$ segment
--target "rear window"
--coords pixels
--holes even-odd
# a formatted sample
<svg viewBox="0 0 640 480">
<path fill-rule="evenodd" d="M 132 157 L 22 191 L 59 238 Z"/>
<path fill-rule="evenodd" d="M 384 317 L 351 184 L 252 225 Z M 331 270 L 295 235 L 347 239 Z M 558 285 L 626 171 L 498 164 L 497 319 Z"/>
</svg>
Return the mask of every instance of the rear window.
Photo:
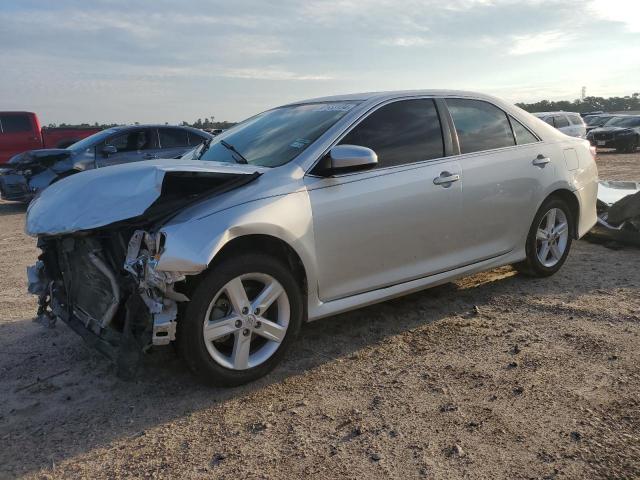
<svg viewBox="0 0 640 480">
<path fill-rule="evenodd" d="M 159 133 L 161 148 L 170 148 L 187 146 L 189 145 L 188 136 L 188 132 L 182 129 L 168 128 L 159 128 Z"/>
<path fill-rule="evenodd" d="M 535 143 L 539 141 L 537 137 L 532 133 L 523 125 L 518 121 L 512 117 L 509 117 L 512 125 L 514 134 L 516 138 L 516 143 L 519 145 Z"/>
<path fill-rule="evenodd" d="M 194 132 L 189 131 L 188 136 L 189 134 L 189 143 L 191 146 L 195 146 L 199 145 L 205 141 L 208 137 L 203 136 L 198 134 Z"/>
<path fill-rule="evenodd" d="M 574 125 L 582 125 L 583 123 L 583 122 L 582 118 L 578 115 L 568 115 L 569 121 Z"/>
<path fill-rule="evenodd" d="M 453 120 L 460 144 L 461 153 L 468 153 L 506 147 L 515 145 L 515 141 L 506 113 L 495 106 L 484 101 L 467 99 L 447 99 L 446 101 Z"/>
<path fill-rule="evenodd" d="M 32 127 L 30 119 L 28 115 L 20 114 L 12 114 L 10 115 L 0 115 L 0 126 L 3 133 L 13 133 L 30 132 L 32 131 Z"/>
</svg>

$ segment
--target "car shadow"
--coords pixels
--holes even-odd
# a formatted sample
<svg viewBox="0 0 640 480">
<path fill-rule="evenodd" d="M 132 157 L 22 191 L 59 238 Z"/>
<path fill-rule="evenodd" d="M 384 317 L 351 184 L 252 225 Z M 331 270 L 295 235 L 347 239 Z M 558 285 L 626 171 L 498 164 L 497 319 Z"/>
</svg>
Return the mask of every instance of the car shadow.
<svg viewBox="0 0 640 480">
<path fill-rule="evenodd" d="M 27 209 L 28 205 L 27 203 L 16 202 L 0 201 L 0 216 L 14 215 L 16 214 L 25 213 Z"/>
<path fill-rule="evenodd" d="M 524 295 L 544 295 L 560 284 L 566 294 L 580 296 L 589 288 L 572 282 L 560 272 L 554 279 L 529 279 L 515 274 L 510 267 L 503 267 L 488 274 L 479 274 L 464 282 L 447 284 L 400 298 L 304 325 L 299 338 L 282 363 L 269 375 L 251 384 L 231 389 L 208 387 L 198 383 L 170 346 L 147 356 L 139 374 L 133 382 L 117 379 L 112 368 L 105 359 L 88 347 L 64 324 L 50 330 L 29 320 L 0 324 L 0 390 L 6 398 L 0 404 L 0 436 L 5 446 L 0 451 L 0 477 L 24 475 L 91 451 L 119 439 L 144 435 L 144 431 L 240 397 L 246 398 L 272 384 L 291 382 L 317 368 L 340 359 L 347 361 L 356 359 L 359 350 L 382 343 L 390 337 L 452 317 L 472 317 L 497 296 L 520 292 Z M 577 269 L 578 259 L 565 268 Z"/>
</svg>

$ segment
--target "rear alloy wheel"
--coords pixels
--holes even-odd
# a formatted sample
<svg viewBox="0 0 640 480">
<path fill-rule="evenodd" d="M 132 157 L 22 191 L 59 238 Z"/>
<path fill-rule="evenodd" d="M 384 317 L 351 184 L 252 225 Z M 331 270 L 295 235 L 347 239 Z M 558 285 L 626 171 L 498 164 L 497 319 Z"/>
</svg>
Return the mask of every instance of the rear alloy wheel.
<svg viewBox="0 0 640 480">
<path fill-rule="evenodd" d="M 286 267 L 275 258 L 248 254 L 228 259 L 211 270 L 196 289 L 183 317 L 179 320 L 178 345 L 191 369 L 210 383 L 227 386 L 239 385 L 256 379 L 268 373 L 279 361 L 298 333 L 302 321 L 303 301 L 297 281 Z"/>
<path fill-rule="evenodd" d="M 557 272 L 565 261 L 570 250 L 574 228 L 572 216 L 564 201 L 558 199 L 550 199 L 545 202 L 539 210 L 535 217 L 526 241 L 526 251 L 527 259 L 513 266 L 520 272 L 531 276 L 542 277 L 549 276 Z"/>
</svg>

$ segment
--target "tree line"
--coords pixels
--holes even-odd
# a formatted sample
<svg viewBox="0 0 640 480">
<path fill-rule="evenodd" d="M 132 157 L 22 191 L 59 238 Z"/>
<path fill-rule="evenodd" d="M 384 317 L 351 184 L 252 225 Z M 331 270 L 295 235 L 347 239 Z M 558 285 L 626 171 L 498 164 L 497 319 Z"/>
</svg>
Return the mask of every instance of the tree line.
<svg viewBox="0 0 640 480">
<path fill-rule="evenodd" d="M 556 101 L 544 100 L 533 103 L 517 103 L 516 105 L 529 112 L 558 111 L 569 111 L 583 113 L 594 111 L 616 112 L 629 111 L 640 111 L 640 93 L 634 93 L 630 96 L 618 97 L 610 97 L 606 98 L 602 97 L 590 96 L 584 98 L 571 101 L 566 100 Z"/>
<path fill-rule="evenodd" d="M 234 126 L 237 122 L 221 121 L 215 121 L 215 117 L 211 116 L 203 120 L 199 118 L 195 121 L 191 123 L 183 120 L 180 125 L 185 126 L 189 126 L 200 129 L 226 129 Z M 46 126 L 49 128 L 97 128 L 104 129 L 118 126 L 123 124 L 111 123 L 101 123 L 95 122 L 92 124 L 88 123 L 74 124 L 63 123 L 58 124 L 54 123 L 50 123 Z M 139 125 L 141 122 L 133 122 L 134 125 Z M 169 123 L 165 121 L 165 125 L 169 125 Z"/>
</svg>

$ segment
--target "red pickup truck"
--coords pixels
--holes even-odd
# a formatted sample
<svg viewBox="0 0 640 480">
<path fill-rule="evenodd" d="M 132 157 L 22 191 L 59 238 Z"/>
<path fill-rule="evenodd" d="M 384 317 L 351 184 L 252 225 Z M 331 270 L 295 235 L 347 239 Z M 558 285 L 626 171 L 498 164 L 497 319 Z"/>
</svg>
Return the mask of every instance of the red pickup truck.
<svg viewBox="0 0 640 480">
<path fill-rule="evenodd" d="M 10 112 L 0 112 L 0 164 L 4 164 L 13 156 L 24 151 L 47 148 L 65 148 L 74 143 L 101 130 L 100 128 L 69 128 L 63 127 L 55 128 L 45 127 L 41 128 L 39 120 L 36 114 L 31 112 Z"/>
</svg>

